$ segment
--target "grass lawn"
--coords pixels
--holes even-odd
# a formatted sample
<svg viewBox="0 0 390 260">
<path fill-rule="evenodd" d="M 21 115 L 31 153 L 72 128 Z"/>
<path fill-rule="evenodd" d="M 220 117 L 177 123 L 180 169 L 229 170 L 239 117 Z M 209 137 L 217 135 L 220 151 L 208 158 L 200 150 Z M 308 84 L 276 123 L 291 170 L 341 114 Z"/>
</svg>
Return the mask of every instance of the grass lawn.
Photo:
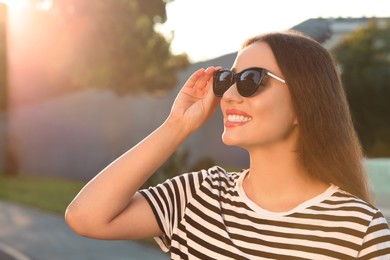
<svg viewBox="0 0 390 260">
<path fill-rule="evenodd" d="M 64 180 L 46 177 L 42 177 L 22 175 L 11 177 L 7 177 L 0 173 L 0 199 L 7 200 L 32 207 L 60 214 L 64 214 L 66 207 L 85 184 L 85 182 Z"/>
<path fill-rule="evenodd" d="M 8 200 L 20 204 L 58 214 L 63 216 L 65 209 L 85 184 L 85 182 L 77 181 L 72 181 L 60 179 L 27 175 L 21 175 L 13 177 L 7 177 L 0 173 L 0 200 Z M 152 238 L 149 238 L 139 241 L 153 246 L 158 247 Z"/>
</svg>

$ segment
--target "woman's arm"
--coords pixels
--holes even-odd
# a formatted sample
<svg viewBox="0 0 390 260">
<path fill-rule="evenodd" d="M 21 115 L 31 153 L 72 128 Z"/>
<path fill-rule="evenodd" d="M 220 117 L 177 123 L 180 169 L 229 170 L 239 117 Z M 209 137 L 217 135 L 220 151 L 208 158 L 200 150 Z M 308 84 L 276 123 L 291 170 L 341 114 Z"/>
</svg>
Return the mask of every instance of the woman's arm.
<svg viewBox="0 0 390 260">
<path fill-rule="evenodd" d="M 359 251 L 358 259 L 370 259 L 370 260 L 374 259 L 381 260 L 390 259 L 390 230 L 387 222 L 385 218 L 381 212 L 377 211 L 372 220 L 367 230 L 362 243 L 360 253 Z"/>
<path fill-rule="evenodd" d="M 161 231 L 150 207 L 145 198 L 136 192 L 141 186 L 168 158 L 190 134 L 204 124 L 215 110 L 218 103 L 211 90 L 212 78 L 215 68 L 208 68 L 207 70 L 201 69 L 192 74 L 176 98 L 170 114 L 163 124 L 145 139 L 121 156 L 102 171 L 85 186 L 67 208 L 65 215 L 67 223 L 73 230 L 81 235 L 101 239 L 136 239 L 160 235 Z"/>
</svg>

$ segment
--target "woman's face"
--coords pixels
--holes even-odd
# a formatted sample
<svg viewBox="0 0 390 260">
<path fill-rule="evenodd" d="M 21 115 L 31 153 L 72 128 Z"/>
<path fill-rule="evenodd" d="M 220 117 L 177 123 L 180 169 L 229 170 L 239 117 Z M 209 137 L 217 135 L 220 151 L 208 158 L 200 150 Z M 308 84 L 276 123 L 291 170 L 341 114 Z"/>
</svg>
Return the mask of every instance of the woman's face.
<svg viewBox="0 0 390 260">
<path fill-rule="evenodd" d="M 224 144 L 238 146 L 248 150 L 258 147 L 264 147 L 284 142 L 290 140 L 296 131 L 297 120 L 291 102 L 289 91 L 287 85 L 267 75 L 264 80 L 265 85 L 260 87 L 257 93 L 249 97 L 241 97 L 237 91 L 236 84 L 232 85 L 224 94 L 221 101 L 221 108 L 224 118 L 224 132 L 222 137 Z M 284 78 L 279 69 L 271 49 L 265 42 L 257 42 L 248 46 L 238 53 L 232 69 L 237 73 L 249 67 L 259 67 L 264 68 L 282 78 Z"/>
</svg>

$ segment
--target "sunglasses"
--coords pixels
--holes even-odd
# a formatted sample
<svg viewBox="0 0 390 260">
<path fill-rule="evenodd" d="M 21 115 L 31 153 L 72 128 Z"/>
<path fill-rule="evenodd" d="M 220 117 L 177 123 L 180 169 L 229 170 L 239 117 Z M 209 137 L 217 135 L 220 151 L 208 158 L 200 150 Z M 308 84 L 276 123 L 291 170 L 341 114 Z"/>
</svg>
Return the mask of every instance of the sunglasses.
<svg viewBox="0 0 390 260">
<path fill-rule="evenodd" d="M 256 67 L 252 67 L 244 70 L 238 73 L 230 70 L 224 69 L 219 70 L 214 72 L 213 79 L 213 89 L 214 95 L 218 97 L 222 97 L 225 92 L 236 82 L 238 92 L 241 96 L 245 97 L 249 97 L 255 94 L 259 90 L 260 85 L 264 85 L 263 82 L 264 77 L 267 75 L 285 84 L 285 80 L 275 75 L 267 70 L 263 68 Z"/>
</svg>

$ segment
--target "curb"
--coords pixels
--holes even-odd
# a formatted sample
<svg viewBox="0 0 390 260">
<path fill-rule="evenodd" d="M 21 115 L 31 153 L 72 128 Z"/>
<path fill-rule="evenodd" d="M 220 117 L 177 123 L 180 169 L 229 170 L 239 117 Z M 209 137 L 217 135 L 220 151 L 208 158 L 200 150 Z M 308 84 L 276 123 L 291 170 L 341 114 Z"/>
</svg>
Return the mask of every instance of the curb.
<svg viewBox="0 0 390 260">
<path fill-rule="evenodd" d="M 11 257 L 15 260 L 33 260 L 21 252 L 12 247 L 7 245 L 0 242 L 0 251 L 4 252 L 7 255 Z"/>
</svg>

